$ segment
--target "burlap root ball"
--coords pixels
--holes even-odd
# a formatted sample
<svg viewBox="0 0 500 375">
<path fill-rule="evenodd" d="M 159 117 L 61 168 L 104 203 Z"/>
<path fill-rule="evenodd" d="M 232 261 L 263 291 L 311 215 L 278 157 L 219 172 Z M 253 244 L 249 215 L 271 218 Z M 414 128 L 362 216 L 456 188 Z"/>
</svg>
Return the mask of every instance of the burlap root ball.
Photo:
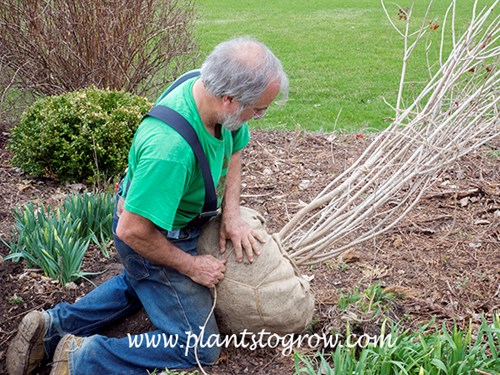
<svg viewBox="0 0 500 375">
<path fill-rule="evenodd" d="M 216 219 L 207 225 L 203 230 L 198 243 L 198 254 L 210 254 L 219 259 L 227 258 L 227 269 L 224 279 L 217 286 L 217 296 L 215 312 L 221 332 L 226 334 L 239 333 L 244 331 L 257 333 L 263 331 L 279 334 L 300 333 L 304 331 L 312 319 L 314 308 L 314 297 L 308 281 L 301 275 L 298 269 L 283 251 L 276 235 L 271 235 L 266 231 L 264 218 L 257 211 L 241 206 L 241 216 L 252 228 L 261 232 L 266 241 L 261 247 L 262 251 L 260 255 L 255 257 L 252 264 L 246 258 L 242 263 L 237 263 L 234 249 L 228 240 L 226 254 L 220 254 L 219 241 L 220 220 Z"/>
</svg>

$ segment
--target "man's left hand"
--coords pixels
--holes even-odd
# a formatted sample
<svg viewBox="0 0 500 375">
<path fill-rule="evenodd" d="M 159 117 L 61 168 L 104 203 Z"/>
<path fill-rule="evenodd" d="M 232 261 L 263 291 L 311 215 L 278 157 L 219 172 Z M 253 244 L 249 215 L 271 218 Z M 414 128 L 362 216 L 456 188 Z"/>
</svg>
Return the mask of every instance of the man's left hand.
<svg viewBox="0 0 500 375">
<path fill-rule="evenodd" d="M 248 224 L 244 221 L 243 221 L 239 215 L 231 215 L 223 213 L 220 228 L 220 249 L 223 254 L 226 250 L 226 243 L 228 239 L 231 241 L 234 247 L 238 263 L 243 261 L 243 250 L 244 250 L 249 261 L 253 263 L 254 255 L 259 255 L 261 251 L 260 244 L 265 242 L 263 236 L 256 231 L 250 228 Z"/>
</svg>

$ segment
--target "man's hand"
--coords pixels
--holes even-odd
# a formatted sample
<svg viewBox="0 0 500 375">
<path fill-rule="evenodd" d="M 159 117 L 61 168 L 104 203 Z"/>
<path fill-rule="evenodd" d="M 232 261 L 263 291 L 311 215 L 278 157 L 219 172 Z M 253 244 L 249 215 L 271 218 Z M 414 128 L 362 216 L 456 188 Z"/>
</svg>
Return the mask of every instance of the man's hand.
<svg viewBox="0 0 500 375">
<path fill-rule="evenodd" d="M 210 255 L 201 255 L 199 256 L 194 256 L 188 276 L 195 282 L 208 287 L 213 287 L 219 282 L 224 279 L 224 273 L 226 270 L 225 262 L 226 264 L 226 259 L 220 260 Z"/>
<path fill-rule="evenodd" d="M 265 242 L 265 239 L 256 231 L 251 229 L 246 222 L 241 219 L 240 215 L 231 215 L 223 213 L 220 228 L 220 249 L 223 254 L 226 250 L 226 243 L 228 239 L 230 239 L 234 247 L 236 253 L 237 261 L 242 263 L 243 257 L 243 250 L 244 250 L 249 261 L 253 263 L 254 254 L 259 255 L 261 251 L 260 244 Z"/>
</svg>

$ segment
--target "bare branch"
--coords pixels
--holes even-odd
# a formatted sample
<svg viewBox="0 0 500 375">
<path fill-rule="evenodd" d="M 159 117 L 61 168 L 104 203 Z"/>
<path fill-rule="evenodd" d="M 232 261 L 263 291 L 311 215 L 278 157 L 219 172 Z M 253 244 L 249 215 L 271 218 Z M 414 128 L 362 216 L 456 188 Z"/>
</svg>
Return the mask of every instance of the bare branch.
<svg viewBox="0 0 500 375">
<path fill-rule="evenodd" d="M 475 5 L 470 24 L 460 37 L 456 36 L 455 21 L 455 0 L 451 2 L 443 23 L 451 22 L 451 26 L 446 28 L 453 35 L 441 31 L 439 66 L 435 73 L 428 67 L 430 77 L 427 84 L 405 109 L 401 108 L 407 63 L 415 47 L 421 40 L 428 27 L 425 21 L 418 32 L 409 33 L 410 8 L 404 12 L 407 22 L 405 32 L 399 34 L 406 38 L 401 79 L 393 123 L 385 130 L 379 133 L 362 155 L 343 173 L 335 179 L 305 207 L 298 212 L 280 232 L 279 236 L 291 257 L 299 264 L 313 264 L 327 260 L 354 246 L 369 240 L 395 226 L 418 202 L 442 170 L 462 156 L 500 135 L 499 102 L 500 72 L 498 68 L 500 49 L 496 44 L 500 31 L 500 16 L 494 17 L 492 10 L 498 5 L 499 0 L 478 12 Z M 445 42 L 450 40 L 452 45 L 451 51 L 445 59 L 443 54 Z M 384 4 L 384 11 L 389 15 Z"/>
<path fill-rule="evenodd" d="M 193 0 L 121 0 L 101 2 L 92 0 L 69 1 L 65 0 L 46 0 L 34 1 L 0 0 L 0 59 L 6 56 L 11 57 L 6 61 L 11 71 L 17 73 L 23 88 L 44 95 L 52 95 L 75 90 L 93 85 L 99 88 L 121 89 L 140 95 L 158 95 L 159 86 L 164 87 L 173 78 L 186 69 L 193 68 L 197 56 L 192 34 L 195 17 Z M 153 75 L 155 84 L 151 85 Z"/>
</svg>

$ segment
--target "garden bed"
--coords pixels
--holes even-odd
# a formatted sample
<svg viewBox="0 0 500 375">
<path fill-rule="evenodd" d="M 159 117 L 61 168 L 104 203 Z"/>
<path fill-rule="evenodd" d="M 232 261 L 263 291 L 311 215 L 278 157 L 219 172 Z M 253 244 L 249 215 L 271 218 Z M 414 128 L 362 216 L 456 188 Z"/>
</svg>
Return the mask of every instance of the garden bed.
<svg viewBox="0 0 500 375">
<path fill-rule="evenodd" d="M 372 241 L 352 249 L 337 261 L 330 261 L 318 267 L 301 267 L 303 273 L 314 278 L 311 283 L 316 295 L 316 306 L 314 332 L 343 332 L 347 321 L 361 333 L 376 334 L 381 321 L 372 318 L 367 320 L 362 311 L 340 309 L 337 302 L 346 293 L 367 288 L 376 284 L 399 295 L 384 314 L 404 323 L 405 327 L 416 328 L 433 318 L 438 321 L 457 322 L 459 326 L 478 325 L 483 317 L 490 321 L 494 312 L 500 310 L 500 175 L 498 149 L 499 141 L 467 156 L 441 174 L 416 208 L 393 229 Z M 350 165 L 366 147 L 371 137 L 359 134 L 329 135 L 294 132 L 253 131 L 251 143 L 244 153 L 242 203 L 257 210 L 265 216 L 270 233 L 278 231 L 290 216 L 313 197 L 336 175 Z M 81 280 L 64 288 L 43 276 L 39 271 L 27 269 L 25 264 L 0 260 L 0 312 L 0 373 L 5 373 L 4 360 L 9 341 L 13 336 L 22 317 L 30 310 L 48 308 L 61 301 L 73 301 L 93 288 L 89 282 Z M 12 209 L 32 200 L 45 204 L 58 202 L 69 192 L 83 190 L 83 185 L 61 185 L 51 180 L 31 178 L 11 166 L 9 152 L 5 150 L 8 128 L 0 126 L 0 236 L 9 240 L 13 222 Z M 293 356 L 282 356 L 280 348 L 255 350 L 231 348 L 223 351 L 218 364 L 204 370 L 213 374 L 288 374 L 293 372 Z M 104 272 L 92 278 L 97 285 L 121 270 L 113 251 L 109 259 L 102 258 L 99 249 L 91 248 L 84 259 L 84 271 Z M 106 334 L 119 336 L 151 329 L 151 325 L 143 312 L 112 328 Z M 0 243 L 0 255 L 6 256 L 9 250 Z M 314 354 L 314 349 L 300 348 L 301 352 Z M 39 374 L 48 374 L 48 368 L 41 368 Z"/>
</svg>

